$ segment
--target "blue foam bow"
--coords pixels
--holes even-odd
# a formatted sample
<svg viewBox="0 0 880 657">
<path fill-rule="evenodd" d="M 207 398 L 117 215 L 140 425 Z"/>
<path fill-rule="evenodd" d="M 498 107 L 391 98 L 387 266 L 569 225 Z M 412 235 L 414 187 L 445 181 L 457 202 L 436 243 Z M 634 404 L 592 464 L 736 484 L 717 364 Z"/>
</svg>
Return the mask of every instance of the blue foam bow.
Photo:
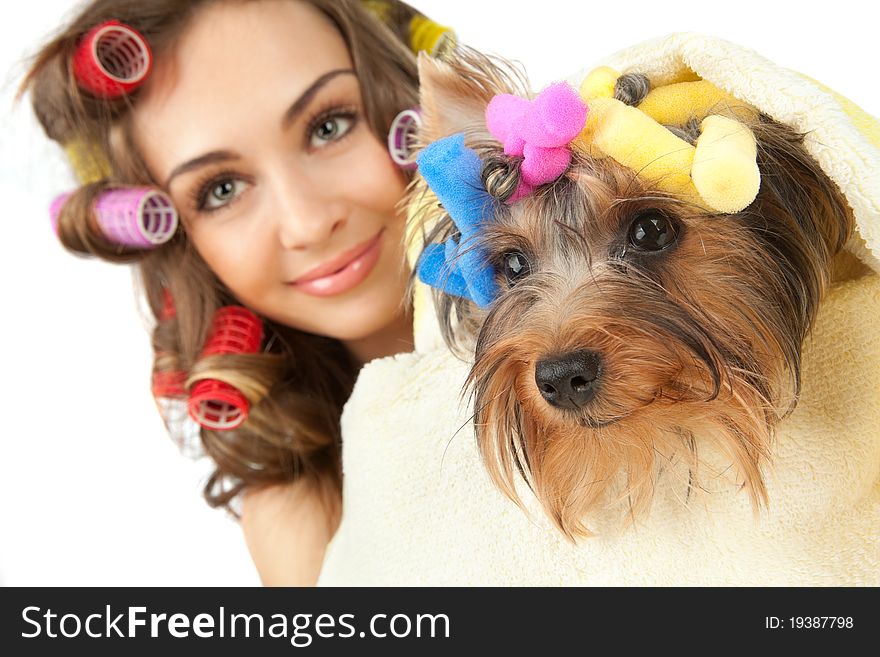
<svg viewBox="0 0 880 657">
<path fill-rule="evenodd" d="M 476 238 L 480 225 L 490 221 L 494 215 L 492 197 L 484 190 L 480 175 L 481 161 L 476 152 L 464 146 L 464 134 L 456 134 L 433 143 L 424 149 L 417 158 L 419 172 L 449 214 L 461 234 L 460 243 L 451 237 L 442 244 L 431 244 L 426 247 L 419 260 L 417 269 L 420 280 L 449 294 L 470 299 L 482 307 L 488 306 L 497 297 L 498 291 L 493 270 L 484 251 L 468 241 Z"/>
</svg>

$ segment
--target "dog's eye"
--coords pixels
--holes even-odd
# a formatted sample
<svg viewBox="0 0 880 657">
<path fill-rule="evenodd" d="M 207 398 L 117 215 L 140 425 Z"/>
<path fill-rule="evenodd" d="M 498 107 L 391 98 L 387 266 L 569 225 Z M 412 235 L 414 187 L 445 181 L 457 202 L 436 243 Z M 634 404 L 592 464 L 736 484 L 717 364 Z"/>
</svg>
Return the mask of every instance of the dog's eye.
<svg viewBox="0 0 880 657">
<path fill-rule="evenodd" d="M 509 285 L 513 285 L 531 272 L 531 266 L 527 258 L 523 253 L 516 251 L 504 253 L 503 261 L 504 275 Z"/>
<path fill-rule="evenodd" d="M 630 244 L 639 250 L 648 251 L 658 251 L 667 247 L 677 239 L 677 232 L 675 226 L 671 220 L 657 211 L 647 211 L 636 217 L 630 225 L 628 237 Z"/>
</svg>

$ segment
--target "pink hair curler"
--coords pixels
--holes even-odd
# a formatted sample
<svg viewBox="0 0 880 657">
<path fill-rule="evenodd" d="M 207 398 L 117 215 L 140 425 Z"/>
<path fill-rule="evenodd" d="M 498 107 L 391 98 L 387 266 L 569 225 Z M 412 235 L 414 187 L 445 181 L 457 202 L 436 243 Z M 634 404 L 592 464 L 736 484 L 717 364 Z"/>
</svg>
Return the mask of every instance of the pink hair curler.
<svg viewBox="0 0 880 657">
<path fill-rule="evenodd" d="M 204 379 L 195 384 L 190 392 L 188 409 L 190 416 L 204 428 L 216 430 L 228 430 L 237 428 L 248 418 L 249 402 L 240 391 L 225 382 L 212 379 Z M 259 351 L 262 340 L 263 323 L 254 313 L 240 306 L 226 306 L 218 309 L 214 316 L 211 331 L 201 356 L 224 354 L 251 354 Z"/>
<path fill-rule="evenodd" d="M 170 198 L 160 191 L 147 187 L 112 189 L 102 194 L 95 203 L 96 220 L 101 233 L 110 241 L 122 245 L 140 249 L 149 249 L 163 244 L 172 238 L 178 227 L 178 215 Z M 49 209 L 53 230 L 58 234 L 58 222 L 62 208 L 73 193 L 64 193 L 54 199 Z"/>
<path fill-rule="evenodd" d="M 97 97 L 111 99 L 132 92 L 140 86 L 150 73 L 152 65 L 152 54 L 148 43 L 138 31 L 116 20 L 111 20 L 96 26 L 85 35 L 77 47 L 73 60 L 73 72 L 79 86 L 84 90 Z"/>
<path fill-rule="evenodd" d="M 110 241 L 135 248 L 152 248 L 170 240 L 178 227 L 178 215 L 170 198 L 160 191 L 147 187 L 135 187 L 110 190 L 101 195 L 95 203 L 95 213 L 100 230 Z"/>
<path fill-rule="evenodd" d="M 67 192 L 56 196 L 50 205 L 49 211 L 51 223 L 53 231 L 57 236 L 58 233 L 58 224 L 60 215 L 64 205 L 68 199 L 72 196 L 73 192 Z"/>
<path fill-rule="evenodd" d="M 392 160 L 400 167 L 406 169 L 416 169 L 417 165 L 412 154 L 414 139 L 422 125 L 421 116 L 418 108 L 412 108 L 401 111 L 392 122 L 388 136 L 388 147 Z"/>
</svg>

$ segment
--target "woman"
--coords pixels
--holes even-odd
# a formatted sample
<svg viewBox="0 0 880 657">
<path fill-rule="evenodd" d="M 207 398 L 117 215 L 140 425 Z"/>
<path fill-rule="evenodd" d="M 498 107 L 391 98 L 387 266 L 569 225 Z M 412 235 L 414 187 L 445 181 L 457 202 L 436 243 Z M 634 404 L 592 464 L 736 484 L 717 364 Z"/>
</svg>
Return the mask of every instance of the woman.
<svg viewBox="0 0 880 657">
<path fill-rule="evenodd" d="M 26 80 L 36 113 L 49 137 L 66 146 L 86 183 L 57 210 L 57 233 L 70 251 L 135 264 L 154 318 L 154 390 L 163 400 L 169 430 L 180 430 L 180 408 L 201 381 L 218 381 L 235 389 L 246 399 L 247 420 L 231 431 L 201 426 L 201 445 L 217 465 L 203 492 L 210 505 L 227 507 L 243 492 L 242 526 L 261 579 L 267 584 L 310 584 L 316 579 L 324 549 L 338 522 L 341 489 L 339 415 L 362 363 L 412 348 L 411 319 L 403 301 L 407 284 L 403 240 L 405 214 L 397 207 L 408 178 L 390 159 L 384 141 L 393 117 L 416 101 L 414 56 L 405 45 L 416 13 L 401 3 L 364 3 L 334 0 L 179 1 L 138 3 L 104 0 L 87 6 L 61 36 L 43 48 Z M 152 49 L 153 69 L 141 87 L 116 99 L 99 98 L 78 80 L 70 63 L 85 33 L 112 18 L 139 32 Z M 148 250 L 115 244 L 96 224 L 94 208 L 106 191 L 145 184 L 166 193 L 179 213 L 181 225 L 170 241 Z M 221 307 L 244 307 L 263 328 L 257 354 L 203 354 Z M 89 166 L 100 170 L 100 177 L 82 175 Z M 156 384 L 176 379 L 178 388 Z"/>
</svg>

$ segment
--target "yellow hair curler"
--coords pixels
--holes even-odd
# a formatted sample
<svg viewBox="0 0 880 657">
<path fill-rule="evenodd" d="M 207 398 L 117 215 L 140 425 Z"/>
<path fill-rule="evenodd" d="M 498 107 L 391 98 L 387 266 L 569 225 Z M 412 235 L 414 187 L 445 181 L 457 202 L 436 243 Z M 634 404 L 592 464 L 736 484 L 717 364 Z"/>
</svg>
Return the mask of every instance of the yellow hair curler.
<svg viewBox="0 0 880 657">
<path fill-rule="evenodd" d="M 457 41 L 454 31 L 450 28 L 439 24 L 416 11 L 409 22 L 408 31 L 409 40 L 407 45 L 415 55 L 424 50 L 433 57 L 440 57 L 455 49 Z M 362 0 L 363 5 L 376 19 L 390 26 L 394 18 L 392 3 L 387 0 Z"/>
<path fill-rule="evenodd" d="M 81 184 L 86 185 L 109 177 L 111 172 L 109 163 L 105 155 L 97 145 L 81 139 L 74 139 L 63 146 L 65 153 L 77 179 Z"/>
<path fill-rule="evenodd" d="M 591 155 L 611 157 L 663 191 L 683 197 L 696 197 L 715 212 L 732 213 L 741 211 L 754 201 L 760 187 L 760 173 L 756 164 L 757 150 L 756 141 L 750 129 L 729 114 L 753 110 L 722 90 L 703 80 L 678 82 L 652 90 L 638 107 L 628 106 L 613 97 L 619 73 L 607 67 L 600 67 L 589 74 L 582 83 L 580 93 L 589 106 L 587 122 L 577 141 L 577 146 Z M 683 125 L 692 120 L 701 120 L 701 133 L 695 146 L 679 138 L 661 124 Z"/>
<path fill-rule="evenodd" d="M 410 22 L 410 48 L 416 54 L 424 50 L 433 57 L 438 57 L 453 51 L 456 45 L 456 37 L 451 28 L 441 25 L 421 15 L 415 15 Z"/>
</svg>

